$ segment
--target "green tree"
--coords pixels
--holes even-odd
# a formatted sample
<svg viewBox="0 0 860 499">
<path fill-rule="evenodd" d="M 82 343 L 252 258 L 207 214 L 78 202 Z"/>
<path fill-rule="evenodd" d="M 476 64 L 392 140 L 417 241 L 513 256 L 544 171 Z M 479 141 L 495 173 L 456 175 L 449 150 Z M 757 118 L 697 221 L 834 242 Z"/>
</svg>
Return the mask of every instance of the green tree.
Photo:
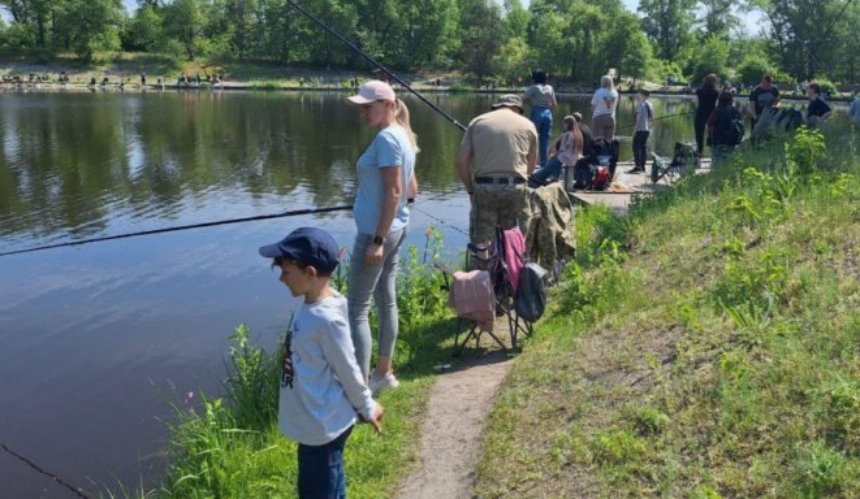
<svg viewBox="0 0 860 499">
<path fill-rule="evenodd" d="M 615 16 L 615 22 L 611 26 L 602 47 L 603 57 L 607 64 L 607 68 L 612 67 L 616 68 L 620 76 L 631 77 L 634 81 L 645 77 L 653 59 L 650 43 L 641 28 L 638 18 L 633 13 L 621 12 Z"/>
<path fill-rule="evenodd" d="M 225 19 L 229 21 L 226 27 L 225 34 L 229 37 L 229 41 L 233 53 L 240 58 L 244 58 L 248 56 L 256 41 L 257 34 L 259 33 L 257 12 L 259 8 L 257 0 L 227 0 L 224 7 Z"/>
<path fill-rule="evenodd" d="M 629 42 L 622 54 L 620 69 L 622 75 L 632 78 L 632 83 L 635 85 L 637 81 L 648 78 L 653 72 L 655 66 L 654 61 L 652 46 L 650 42 L 642 31 L 638 30 L 630 34 Z"/>
<path fill-rule="evenodd" d="M 460 14 L 459 25 L 459 31 L 461 38 L 461 46 L 458 55 L 466 71 L 475 76 L 479 83 L 494 72 L 493 61 L 504 43 L 502 18 L 500 6 L 491 0 L 460 0 L 459 7 Z"/>
<path fill-rule="evenodd" d="M 292 8 L 287 7 L 284 0 L 260 0 L 258 7 L 259 27 L 260 31 L 257 42 L 257 55 L 274 59 L 282 63 L 289 63 L 304 58 L 296 27 L 297 25 L 296 14 Z"/>
<path fill-rule="evenodd" d="M 702 15 L 697 21 L 705 37 L 718 36 L 725 39 L 729 38 L 730 32 L 740 26 L 740 20 L 733 9 L 737 2 L 733 0 L 698 0 L 699 5 Z"/>
<path fill-rule="evenodd" d="M 186 57 L 190 60 L 194 59 L 200 52 L 200 39 L 204 26 L 204 19 L 200 0 L 175 0 L 164 9 L 164 33 L 179 43 Z"/>
<path fill-rule="evenodd" d="M 148 52 L 156 50 L 162 42 L 162 18 L 158 9 L 149 5 L 144 5 L 137 9 L 133 16 L 127 24 L 127 28 L 123 35 L 123 49 L 131 51 L 144 51 Z"/>
<path fill-rule="evenodd" d="M 520 37 L 525 36 L 531 19 L 530 12 L 523 7 L 521 0 L 504 0 L 504 22 L 507 38 Z"/>
<path fill-rule="evenodd" d="M 507 40 L 492 63 L 498 74 L 508 85 L 519 84 L 521 79 L 530 73 L 530 51 L 527 41 L 522 37 L 512 37 Z"/>
<path fill-rule="evenodd" d="M 675 60 L 684 45 L 690 41 L 696 3 L 696 0 L 640 0 L 639 11 L 644 17 L 642 21 L 644 31 L 653 42 L 656 48 L 659 57 L 666 60 Z"/>
<path fill-rule="evenodd" d="M 402 42 L 393 55 L 391 60 L 392 64 L 405 69 L 413 69 L 436 63 L 443 63 L 456 47 L 452 42 L 457 32 L 457 9 L 456 0 L 414 0 L 409 2 L 404 2 L 401 12 L 402 24 Z"/>
<path fill-rule="evenodd" d="M 708 74 L 714 73 L 722 78 L 727 77 L 729 64 L 729 46 L 725 40 L 718 36 L 711 36 L 704 41 L 697 53 L 697 62 L 692 71 L 692 83 L 695 84 L 700 81 Z"/>
<path fill-rule="evenodd" d="M 793 0 L 756 0 L 756 4 L 764 11 L 771 25 L 771 35 L 779 47 L 782 65 L 794 77 L 801 80 L 814 78 L 817 74 L 838 72 L 841 48 L 857 37 L 856 30 L 858 18 L 851 15 L 854 0 L 819 0 L 815 2 L 801 2 Z"/>
<path fill-rule="evenodd" d="M 623 64 L 624 52 L 630 44 L 631 34 L 640 31 L 638 22 L 632 14 L 625 11 L 619 0 L 586 1 L 546 0 L 534 0 L 530 7 L 532 17 L 529 29 L 529 43 L 533 48 L 535 60 L 552 72 L 580 82 L 596 83 L 601 75 L 610 67 L 620 68 Z"/>
</svg>

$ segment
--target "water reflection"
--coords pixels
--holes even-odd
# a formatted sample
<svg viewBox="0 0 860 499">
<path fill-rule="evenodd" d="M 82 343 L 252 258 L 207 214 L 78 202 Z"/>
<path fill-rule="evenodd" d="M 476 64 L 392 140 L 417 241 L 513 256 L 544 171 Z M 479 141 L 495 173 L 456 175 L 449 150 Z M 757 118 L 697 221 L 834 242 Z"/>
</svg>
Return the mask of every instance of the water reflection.
<svg viewBox="0 0 860 499">
<path fill-rule="evenodd" d="M 151 228 L 167 218 L 174 223 L 193 223 L 213 218 L 224 204 L 233 205 L 240 216 L 300 207 L 260 201 L 295 197 L 318 207 L 351 201 L 354 191 L 353 163 L 372 135 L 338 94 L 217 93 L 167 92 L 139 94 L 0 94 L 0 132 L 3 138 L 0 154 L 0 234 L 5 248 L 27 241 L 79 238 L 119 228 Z M 440 192 L 455 184 L 454 162 L 461 132 L 412 98 L 414 128 L 420 133 L 422 149 L 418 166 L 424 190 Z M 439 105 L 464 122 L 490 107 L 491 96 L 432 96 Z M 675 140 L 692 136 L 688 117 L 660 120 L 652 139 L 658 150 L 668 151 Z M 633 125 L 633 98 L 622 98 L 619 115 L 619 134 L 629 136 Z M 555 128 L 563 115 L 577 111 L 589 116 L 587 97 L 563 98 Z M 657 117 L 689 111 L 691 103 L 682 100 L 656 101 Z M 627 146 L 621 153 L 629 158 Z"/>
</svg>

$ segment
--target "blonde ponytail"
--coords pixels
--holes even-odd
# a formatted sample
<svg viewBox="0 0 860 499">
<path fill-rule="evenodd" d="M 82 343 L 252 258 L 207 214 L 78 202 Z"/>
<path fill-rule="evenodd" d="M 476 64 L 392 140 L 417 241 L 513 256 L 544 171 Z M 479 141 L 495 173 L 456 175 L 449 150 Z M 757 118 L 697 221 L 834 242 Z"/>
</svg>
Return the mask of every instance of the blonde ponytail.
<svg viewBox="0 0 860 499">
<path fill-rule="evenodd" d="M 399 126 L 403 128 L 407 133 L 407 135 L 413 147 L 416 154 L 421 151 L 419 150 L 417 136 L 412 129 L 410 119 L 410 112 L 404 101 L 398 98 L 396 101 L 395 116 L 395 120 Z"/>
</svg>

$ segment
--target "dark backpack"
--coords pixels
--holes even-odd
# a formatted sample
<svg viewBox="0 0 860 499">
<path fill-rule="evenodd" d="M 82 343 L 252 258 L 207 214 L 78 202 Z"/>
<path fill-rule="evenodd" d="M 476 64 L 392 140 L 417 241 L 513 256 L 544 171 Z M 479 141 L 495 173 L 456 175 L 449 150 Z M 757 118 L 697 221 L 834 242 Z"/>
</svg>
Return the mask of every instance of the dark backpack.
<svg viewBox="0 0 860 499">
<path fill-rule="evenodd" d="M 519 316 L 528 322 L 535 322 L 541 318 L 545 311 L 547 299 L 547 287 L 548 271 L 536 263 L 530 262 L 525 265 L 520 276 L 520 282 L 517 292 L 516 307 L 516 311 Z"/>
<path fill-rule="evenodd" d="M 727 138 L 729 145 L 733 146 L 737 146 L 742 143 L 745 133 L 745 128 L 739 112 L 738 115 L 731 120 Z"/>
<path fill-rule="evenodd" d="M 718 109 L 719 114 L 719 127 L 717 132 L 718 136 L 717 145 L 737 146 L 741 144 L 745 134 L 745 130 L 741 114 L 733 107 L 726 109 Z"/>
<path fill-rule="evenodd" d="M 677 142 L 675 146 L 673 156 L 670 167 L 683 168 L 695 168 L 697 152 L 695 144 Z"/>
<path fill-rule="evenodd" d="M 592 167 L 590 159 L 586 157 L 579 160 L 574 167 L 574 189 L 590 189 L 595 170 Z"/>
</svg>

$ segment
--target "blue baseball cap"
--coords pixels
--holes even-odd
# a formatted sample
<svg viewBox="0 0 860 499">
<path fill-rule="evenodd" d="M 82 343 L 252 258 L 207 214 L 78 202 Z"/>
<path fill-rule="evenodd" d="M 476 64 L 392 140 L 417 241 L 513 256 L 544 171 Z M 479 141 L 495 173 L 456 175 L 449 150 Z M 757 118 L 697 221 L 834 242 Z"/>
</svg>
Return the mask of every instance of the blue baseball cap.
<svg viewBox="0 0 860 499">
<path fill-rule="evenodd" d="M 331 274 L 339 265 L 339 248 L 333 237 L 327 232 L 316 228 L 304 227 L 296 229 L 279 242 L 260 247 L 259 252 L 261 256 L 268 258 L 286 257 L 303 265 L 310 265 L 322 272 Z"/>
</svg>

